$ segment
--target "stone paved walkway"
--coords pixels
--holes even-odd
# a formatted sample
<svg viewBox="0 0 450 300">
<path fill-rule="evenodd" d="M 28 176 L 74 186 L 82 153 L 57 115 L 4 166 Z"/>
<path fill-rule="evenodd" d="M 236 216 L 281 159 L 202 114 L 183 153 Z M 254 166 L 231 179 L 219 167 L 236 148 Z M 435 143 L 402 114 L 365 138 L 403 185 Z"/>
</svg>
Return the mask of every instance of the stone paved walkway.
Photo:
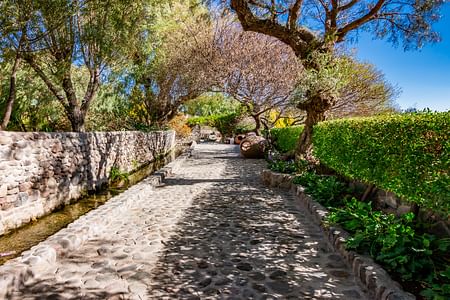
<svg viewBox="0 0 450 300">
<path fill-rule="evenodd" d="M 11 299 L 366 299 L 365 294 L 355 282 L 354 277 L 338 255 L 330 250 L 319 228 L 299 206 L 289 192 L 267 188 L 260 182 L 260 173 L 265 164 L 262 160 L 247 160 L 239 158 L 234 146 L 227 145 L 199 144 L 192 158 L 186 160 L 177 173 L 167 178 L 163 186 L 154 188 L 143 182 L 133 187 L 109 202 L 117 206 L 115 214 L 102 213 L 103 206 L 73 223 L 73 228 L 99 227 L 94 236 L 77 249 L 56 260 L 56 265 L 32 268 L 34 276 L 23 282 L 17 290 L 11 292 L 7 297 Z M 76 238 L 68 238 L 68 242 L 76 243 Z M 45 241 L 39 247 L 46 247 Z M 125 204 L 114 203 L 120 201 Z"/>
</svg>

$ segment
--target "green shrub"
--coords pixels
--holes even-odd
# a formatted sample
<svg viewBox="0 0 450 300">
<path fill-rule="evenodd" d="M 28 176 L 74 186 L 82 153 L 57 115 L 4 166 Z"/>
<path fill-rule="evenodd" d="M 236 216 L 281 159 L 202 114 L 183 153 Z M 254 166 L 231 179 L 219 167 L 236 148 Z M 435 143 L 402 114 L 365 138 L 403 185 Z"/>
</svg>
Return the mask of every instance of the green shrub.
<svg viewBox="0 0 450 300">
<path fill-rule="evenodd" d="M 274 145 L 277 150 L 283 153 L 289 152 L 295 150 L 299 137 L 303 130 L 303 126 L 292 126 L 294 127 L 276 128 L 271 129 L 271 134 Z"/>
<path fill-rule="evenodd" d="M 340 208 L 333 208 L 325 220 L 330 224 L 339 224 L 352 235 L 346 243 L 347 248 L 355 250 L 360 253 L 369 254 L 388 271 L 404 281 L 420 282 L 424 289 L 421 294 L 431 299 L 447 299 L 450 295 L 448 252 L 450 248 L 450 239 L 439 239 L 429 233 L 422 233 L 415 226 L 413 213 L 408 213 L 399 218 L 392 214 L 385 214 L 381 212 L 372 210 L 371 204 L 362 202 L 353 198 L 346 201 L 344 206 Z"/>
<path fill-rule="evenodd" d="M 121 171 L 118 167 L 114 166 L 113 166 L 110 171 L 110 174 L 109 178 L 111 182 L 113 182 L 121 180 L 128 182 L 129 180 L 129 174 L 130 173 Z"/>
<path fill-rule="evenodd" d="M 297 166 L 293 160 L 283 161 L 285 160 L 274 160 L 268 162 L 268 168 L 273 171 L 281 173 L 291 174 L 296 172 L 297 170 Z"/>
<path fill-rule="evenodd" d="M 225 136 L 229 136 L 239 131 L 238 124 L 241 115 L 238 111 L 234 113 L 224 114 L 207 116 L 205 117 L 192 117 L 187 120 L 187 124 L 190 126 L 201 125 L 205 125 L 213 127 L 217 129 L 221 134 Z"/>
<path fill-rule="evenodd" d="M 301 185 L 305 188 L 305 192 L 313 197 L 317 201 L 323 205 L 327 207 L 336 207 L 342 204 L 342 200 L 346 195 L 348 191 L 346 184 L 340 181 L 337 177 L 333 176 L 325 176 L 317 175 L 310 171 L 297 176 L 293 179 L 293 183 Z"/>
<path fill-rule="evenodd" d="M 404 199 L 435 210 L 448 214 L 450 206 L 450 179 L 449 175 L 450 165 L 450 112 L 443 113 L 426 113 L 338 120 L 319 123 L 314 129 L 313 143 L 315 156 L 323 163 L 344 176 L 374 184 L 378 187 L 393 192 Z"/>
</svg>

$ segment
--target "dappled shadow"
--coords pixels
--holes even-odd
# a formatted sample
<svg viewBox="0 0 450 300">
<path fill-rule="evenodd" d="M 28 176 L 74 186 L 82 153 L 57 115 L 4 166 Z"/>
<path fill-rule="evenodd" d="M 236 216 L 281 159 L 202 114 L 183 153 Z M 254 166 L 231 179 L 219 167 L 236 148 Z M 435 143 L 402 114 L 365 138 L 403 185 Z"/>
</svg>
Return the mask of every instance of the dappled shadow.
<svg viewBox="0 0 450 300">
<path fill-rule="evenodd" d="M 64 282 L 56 282 L 47 278 L 33 278 L 32 273 L 27 273 L 17 277 L 16 277 L 14 282 L 11 286 L 11 290 L 6 292 L 6 299 L 19 299 L 23 300 L 25 299 L 29 300 L 33 299 L 37 300 L 48 299 L 46 300 L 89 299 L 106 299 L 110 300 L 117 299 L 128 299 L 125 293 L 121 292 L 116 292 L 104 289 L 81 289 L 79 285 L 69 280 Z"/>
<path fill-rule="evenodd" d="M 206 181 L 214 182 L 212 187 L 194 200 L 193 205 L 185 212 L 184 217 L 177 225 L 178 229 L 176 236 L 166 242 L 166 247 L 155 268 L 151 288 L 149 292 L 153 299 L 320 299 L 362 299 L 364 295 L 354 282 L 352 275 L 340 257 L 332 252 L 324 240 L 320 230 L 297 205 L 293 196 L 288 192 L 272 190 L 263 186 L 259 179 L 263 163 L 258 160 L 247 160 L 229 159 L 222 179 L 167 180 L 166 184 L 189 184 Z M 200 153 L 198 163 L 204 163 L 205 153 Z M 214 153 L 207 153 L 206 157 L 212 157 Z"/>
</svg>

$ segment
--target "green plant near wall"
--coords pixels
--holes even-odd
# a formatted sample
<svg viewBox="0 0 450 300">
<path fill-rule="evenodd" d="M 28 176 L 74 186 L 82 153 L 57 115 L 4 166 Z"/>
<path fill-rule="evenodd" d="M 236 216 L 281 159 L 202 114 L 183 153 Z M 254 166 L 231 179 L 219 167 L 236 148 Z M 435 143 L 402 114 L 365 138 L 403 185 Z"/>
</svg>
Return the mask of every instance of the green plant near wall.
<svg viewBox="0 0 450 300">
<path fill-rule="evenodd" d="M 335 120 L 321 123 L 315 126 L 313 139 L 314 149 L 314 154 L 322 163 L 348 178 L 362 181 L 373 184 L 382 189 L 390 191 L 407 200 L 442 213 L 447 216 L 450 211 L 450 112 L 442 113 L 422 113 L 365 118 Z"/>
<path fill-rule="evenodd" d="M 334 207 L 338 206 L 342 204 L 342 200 L 346 197 L 349 191 L 346 184 L 342 182 L 335 176 L 330 176 L 318 175 L 311 171 L 306 171 L 301 174 L 293 179 L 293 184 L 298 184 L 304 187 L 306 193 L 310 195 L 317 201 L 326 207 Z"/>
<path fill-rule="evenodd" d="M 327 224 L 339 224 L 352 235 L 346 243 L 347 248 L 356 250 L 358 253 L 369 254 L 388 271 L 392 274 L 406 282 L 410 281 L 421 282 L 423 287 L 422 294 L 430 299 L 449 299 L 450 295 L 450 267 L 449 262 L 450 238 L 439 239 L 435 236 L 427 233 L 423 233 L 413 221 L 415 217 L 413 213 L 408 213 L 399 218 L 392 214 L 386 214 L 382 212 L 373 210 L 370 203 L 361 202 L 353 198 L 345 201 L 343 206 L 332 208 L 326 219 Z"/>
<path fill-rule="evenodd" d="M 113 182 L 122 180 L 126 182 L 130 181 L 129 180 L 129 174 L 130 173 L 121 171 L 117 166 L 113 166 L 110 171 L 110 174 L 109 178 L 110 182 Z"/>
</svg>

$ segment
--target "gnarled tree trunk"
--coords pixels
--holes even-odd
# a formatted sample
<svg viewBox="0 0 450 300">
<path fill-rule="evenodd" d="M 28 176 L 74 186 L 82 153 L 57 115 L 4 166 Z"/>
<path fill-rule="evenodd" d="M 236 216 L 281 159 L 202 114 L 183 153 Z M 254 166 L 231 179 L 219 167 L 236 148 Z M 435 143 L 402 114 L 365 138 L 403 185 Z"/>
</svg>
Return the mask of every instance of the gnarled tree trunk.
<svg viewBox="0 0 450 300">
<path fill-rule="evenodd" d="M 332 106 L 335 103 L 336 99 L 330 95 L 326 95 L 319 93 L 315 95 L 310 95 L 307 99 L 311 99 L 305 103 L 301 103 L 297 105 L 298 108 L 306 111 L 307 113 L 303 131 L 299 139 L 295 152 L 295 156 L 296 160 L 303 158 L 309 160 L 309 161 L 314 160 L 312 153 L 312 147 L 313 127 L 320 122 L 325 120 L 325 114 Z"/>
</svg>

